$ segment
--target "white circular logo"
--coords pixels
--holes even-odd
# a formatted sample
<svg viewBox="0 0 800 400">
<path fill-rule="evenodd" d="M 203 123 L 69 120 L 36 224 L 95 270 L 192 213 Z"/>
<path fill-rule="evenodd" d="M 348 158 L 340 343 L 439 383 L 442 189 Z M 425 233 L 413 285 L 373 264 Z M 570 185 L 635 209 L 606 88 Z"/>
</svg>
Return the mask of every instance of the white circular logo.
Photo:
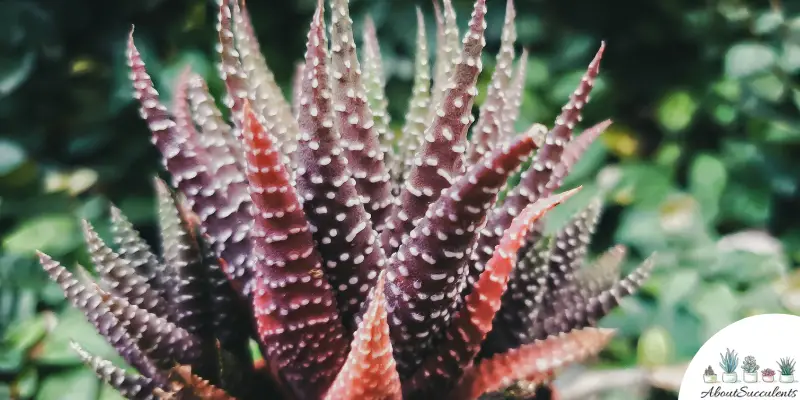
<svg viewBox="0 0 800 400">
<path fill-rule="evenodd" d="M 783 314 L 764 314 L 743 319 L 724 328 L 708 340 L 700 349 L 690 363 L 682 381 L 679 393 L 679 400 L 713 399 L 735 398 L 739 399 L 788 398 L 800 398 L 800 325 L 800 317 Z"/>
</svg>

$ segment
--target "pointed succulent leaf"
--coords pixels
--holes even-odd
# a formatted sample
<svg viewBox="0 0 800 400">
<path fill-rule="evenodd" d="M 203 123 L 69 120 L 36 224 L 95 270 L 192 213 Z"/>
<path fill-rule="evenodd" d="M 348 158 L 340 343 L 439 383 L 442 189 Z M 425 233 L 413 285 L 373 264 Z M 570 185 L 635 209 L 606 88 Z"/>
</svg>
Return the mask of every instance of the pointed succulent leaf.
<svg viewBox="0 0 800 400">
<path fill-rule="evenodd" d="M 644 282 L 648 279 L 655 266 L 655 255 L 651 255 L 636 268 L 610 288 L 584 301 L 585 309 L 578 309 L 579 316 L 575 322 L 577 327 L 593 325 L 618 305 L 622 298 L 636 293 Z"/>
<path fill-rule="evenodd" d="M 292 110 L 296 120 L 301 106 L 300 101 L 304 71 L 305 63 L 302 61 L 298 61 L 295 65 L 294 72 L 292 76 Z"/>
<path fill-rule="evenodd" d="M 467 131 L 474 118 L 471 112 L 472 106 L 477 90 L 475 84 L 482 68 L 481 53 L 485 43 L 484 37 L 486 8 L 485 0 L 477 0 L 468 29 L 465 36 L 463 54 L 455 68 L 452 82 L 437 109 L 432 124 L 425 130 L 423 146 L 414 157 L 414 165 L 400 194 L 398 206 L 394 210 L 381 237 L 384 250 L 392 255 L 404 240 L 404 236 L 413 229 L 419 219 L 423 217 L 429 205 L 438 199 L 443 190 L 451 186 L 455 178 L 465 172 L 464 157 Z"/>
<path fill-rule="evenodd" d="M 551 378 L 555 370 L 584 360 L 599 353 L 605 346 L 614 334 L 613 330 L 605 329 L 588 328 L 550 337 L 544 340 L 524 345 L 519 348 L 493 357 L 473 366 L 465 372 L 456 389 L 450 394 L 449 398 L 454 400 L 475 399 L 485 393 L 502 389 L 515 381 L 524 380 L 528 382 L 543 383 Z"/>
<path fill-rule="evenodd" d="M 135 270 L 137 274 L 144 278 L 153 291 L 162 295 L 165 288 L 163 282 L 160 281 L 158 271 L 162 268 L 159 260 L 153 252 L 150 247 L 141 237 L 132 224 L 125 216 L 120 209 L 112 205 L 110 209 L 111 219 L 111 231 L 113 236 L 113 240 L 118 249 L 118 254 L 129 262 L 130 266 Z"/>
<path fill-rule="evenodd" d="M 421 10 L 417 7 L 417 36 L 413 88 L 401 134 L 398 155 L 393 171 L 400 171 L 400 176 L 396 177 L 397 182 L 396 195 L 400 192 L 402 182 L 408 179 L 408 175 L 413 165 L 413 155 L 422 147 L 424 134 L 430 102 L 430 93 L 431 81 L 429 56 L 424 18 Z"/>
<path fill-rule="evenodd" d="M 247 110 L 244 133 L 246 145 L 251 196 L 255 207 L 254 217 L 255 221 L 251 236 L 254 244 L 253 253 L 256 264 L 253 303 L 260 341 L 266 348 L 265 357 L 282 373 L 296 395 L 301 398 L 316 398 L 322 395 L 332 382 L 345 357 L 348 345 L 333 293 L 322 269 L 322 259 L 316 250 L 308 222 L 294 190 L 289 181 L 289 175 L 280 159 L 270 133 L 261 125 L 252 110 Z"/>
<path fill-rule="evenodd" d="M 147 123 L 152 133 L 152 140 L 162 155 L 165 168 L 172 176 L 173 185 L 186 195 L 190 202 L 195 202 L 198 194 L 205 186 L 200 174 L 204 171 L 204 163 L 198 159 L 203 156 L 198 153 L 188 138 L 177 129 L 175 120 L 169 114 L 166 107 L 161 103 L 157 92 L 134 43 L 132 29 L 129 36 L 127 52 L 128 63 L 131 70 L 131 78 L 134 90 L 134 98 L 138 100 L 141 106 L 140 111 L 142 117 Z"/>
<path fill-rule="evenodd" d="M 131 400 L 155 400 L 157 397 L 153 394 L 153 390 L 159 386 L 151 379 L 141 375 L 133 375 L 114 365 L 109 361 L 89 353 L 78 344 L 72 340 L 71 346 L 83 362 L 93 370 L 97 376 L 112 387 L 123 396 Z"/>
<path fill-rule="evenodd" d="M 485 154 L 493 150 L 495 144 L 501 141 L 503 125 L 503 113 L 507 100 L 506 95 L 510 84 L 514 57 L 514 44 L 516 40 L 516 30 L 514 25 L 516 13 L 512 0 L 507 0 L 505 22 L 501 37 L 501 47 L 496 60 L 496 65 L 487 92 L 487 96 L 479 110 L 479 117 L 472 130 L 471 144 L 469 148 L 468 161 L 475 162 Z"/>
<path fill-rule="evenodd" d="M 457 67 L 462 50 L 461 47 L 459 29 L 457 23 L 456 13 L 451 0 L 444 0 L 444 12 L 442 13 L 437 0 L 434 0 L 434 5 L 437 24 L 437 32 L 435 70 L 434 83 L 431 93 L 432 99 L 431 103 L 432 107 L 429 113 L 428 120 L 434 119 L 436 114 L 435 110 L 442 106 L 440 103 L 451 85 L 451 81 L 456 74 L 454 71 Z"/>
<path fill-rule="evenodd" d="M 546 278 L 549 265 L 549 257 L 552 247 L 552 237 L 544 237 L 538 240 L 532 241 L 526 239 L 526 243 L 520 251 L 520 258 L 510 276 L 507 289 L 503 296 L 500 309 L 495 316 L 492 329 L 483 345 L 479 358 L 483 358 L 515 348 L 522 344 L 530 342 L 530 332 L 542 306 L 546 293 Z"/>
<path fill-rule="evenodd" d="M 204 233 L 208 234 L 211 242 L 220 256 L 227 260 L 230 268 L 235 271 L 235 276 L 246 276 L 248 271 L 252 269 L 252 264 L 248 258 L 251 251 L 251 245 L 248 234 L 252 226 L 251 209 L 252 205 L 244 172 L 244 159 L 241 145 L 231 132 L 231 128 L 225 124 L 208 93 L 205 83 L 200 76 L 190 73 L 187 83 L 187 96 L 203 133 L 198 141 L 200 146 L 208 155 L 211 161 L 206 168 L 209 177 L 213 177 L 211 187 L 206 187 L 203 193 L 208 195 L 216 206 L 213 210 L 213 214 L 206 216 Z"/>
<path fill-rule="evenodd" d="M 209 165 L 208 156 L 202 149 L 197 147 L 177 130 L 175 121 L 168 114 L 166 109 L 160 101 L 133 41 L 132 30 L 128 44 L 128 58 L 131 69 L 135 96 L 142 105 L 141 111 L 153 134 L 153 140 L 163 156 L 165 166 L 172 176 L 172 184 L 186 197 L 187 203 L 200 218 L 204 232 L 211 236 L 223 258 L 228 259 L 232 268 L 231 275 L 235 276 L 241 286 L 246 288 L 249 281 L 248 269 L 242 266 L 245 255 L 237 251 L 229 255 L 222 244 L 233 235 L 242 235 L 236 230 L 243 222 L 236 220 L 242 216 L 228 210 L 228 201 L 207 171 L 206 165 Z"/>
<path fill-rule="evenodd" d="M 572 319 L 577 316 L 561 310 L 571 310 L 583 303 L 575 280 L 575 276 L 583 261 L 592 235 L 599 220 L 603 200 L 599 197 L 595 197 L 590 204 L 574 216 L 556 235 L 548 260 L 549 265 L 546 280 L 546 295 L 543 302 L 538 309 L 546 316 L 561 314 L 565 324 L 572 325 Z M 563 327 L 556 326 L 544 328 L 548 334 L 563 332 Z M 532 326 L 538 326 L 536 321 Z"/>
<path fill-rule="evenodd" d="M 338 375 L 331 388 L 326 395 L 325 400 L 401 400 L 402 396 L 400 380 L 392 353 L 392 346 L 389 334 L 388 316 L 386 309 L 386 301 L 384 293 L 385 271 L 380 274 L 368 301 L 369 305 L 359 326 L 355 333 L 347 360 Z"/>
<path fill-rule="evenodd" d="M 231 164 L 229 157 L 234 158 L 237 169 L 243 173 L 244 169 L 244 157 L 241 142 L 234 131 L 225 121 L 213 98 L 210 94 L 206 81 L 199 74 L 193 73 L 189 78 L 187 85 L 187 96 L 190 104 L 193 121 L 199 127 L 202 132 L 201 138 L 205 138 L 209 145 L 220 146 L 224 145 L 228 149 L 223 149 L 226 155 L 223 160 L 217 160 L 223 165 Z M 226 181 L 235 181 L 232 174 Z"/>
<path fill-rule="evenodd" d="M 388 110 L 388 102 L 384 92 L 386 83 L 380 49 L 375 25 L 373 20 L 368 16 L 364 20 L 363 35 L 363 43 L 364 47 L 363 58 L 363 76 L 367 99 L 375 124 L 374 128 L 381 144 L 384 155 L 384 164 L 388 167 L 393 166 L 395 157 L 394 144 L 394 133 L 389 126 L 391 119 Z"/>
<path fill-rule="evenodd" d="M 187 95 L 188 81 L 191 75 L 191 67 L 187 65 L 180 71 L 173 90 L 172 107 L 172 114 L 176 124 L 175 127 L 181 137 L 187 138 L 191 143 L 193 147 L 200 147 L 200 141 L 199 134 L 192 118 L 188 99 Z M 205 159 L 208 160 L 207 156 Z"/>
<path fill-rule="evenodd" d="M 567 175 L 570 170 L 581 158 L 590 145 L 611 125 L 612 120 L 605 120 L 585 130 L 579 135 L 571 140 L 569 144 L 565 147 L 559 169 L 554 175 L 563 179 Z"/>
<path fill-rule="evenodd" d="M 445 331 L 444 341 L 437 344 L 435 354 L 430 355 L 410 380 L 411 387 L 424 390 L 426 396 L 434 396 L 448 393 L 450 384 L 458 380 L 461 372 L 471 365 L 492 325 L 493 318 L 499 309 L 509 276 L 517 260 L 517 253 L 524 242 L 531 225 L 548 211 L 577 192 L 578 188 L 567 192 L 540 200 L 530 205 L 514 219 L 511 226 L 505 233 L 472 292 L 466 298 L 463 304 Z"/>
<path fill-rule="evenodd" d="M 602 206 L 602 201 L 601 197 L 595 197 L 587 206 L 573 217 L 556 235 L 553 249 L 549 257 L 549 273 L 547 279 L 548 291 L 555 293 L 559 290 L 567 290 L 574 287 L 575 274 L 579 270 L 600 217 Z"/>
<path fill-rule="evenodd" d="M 126 298 L 132 304 L 159 316 L 166 316 L 167 308 L 165 299 L 157 295 L 157 291 L 153 290 L 144 278 L 138 274 L 128 261 L 110 249 L 95 231 L 88 221 L 83 220 L 83 230 L 89 253 L 96 270 L 105 284 L 118 294 Z"/>
<path fill-rule="evenodd" d="M 534 321 L 534 325 L 539 327 L 536 333 L 540 334 L 537 338 L 542 338 L 555 333 L 568 331 L 594 325 L 614 307 L 618 305 L 622 298 L 635 292 L 648 276 L 654 264 L 654 258 L 650 257 L 627 276 L 608 289 L 593 297 L 586 297 L 576 294 L 566 293 L 562 290 L 552 294 L 561 300 L 557 312 L 546 310 L 542 313 L 540 319 Z"/>
<path fill-rule="evenodd" d="M 208 284 L 205 273 L 201 251 L 186 217 L 186 212 L 179 203 L 174 195 L 163 181 L 155 179 L 159 205 L 159 222 L 161 226 L 162 239 L 164 250 L 164 262 L 171 267 L 172 281 L 170 286 L 171 312 L 176 324 L 191 333 L 205 339 L 210 338 L 213 330 L 209 320 L 210 302 L 208 295 Z"/>
<path fill-rule="evenodd" d="M 392 337 L 401 374 L 404 375 L 421 361 L 420 352 L 426 349 L 435 335 L 450 319 L 452 310 L 459 302 L 458 296 L 466 276 L 466 263 L 477 232 L 489 209 L 494 205 L 499 189 L 535 148 L 532 137 L 523 136 L 510 143 L 500 147 L 460 177 L 431 207 L 391 259 L 387 268 L 388 287 L 387 296 L 393 328 Z"/>
<path fill-rule="evenodd" d="M 290 104 L 284 96 L 260 49 L 244 0 L 225 0 L 233 2 L 233 31 L 236 42 L 236 46 L 251 94 L 252 106 L 258 116 L 263 117 L 262 121 L 266 127 L 276 138 L 283 156 L 283 162 L 290 167 L 291 175 L 297 166 L 294 157 L 298 132 L 297 122 L 293 117 Z"/>
<path fill-rule="evenodd" d="M 77 279 L 61 265 L 45 254 L 38 253 L 40 263 L 51 279 L 61 287 L 67 300 L 75 307 L 82 311 L 90 324 L 94 326 L 96 330 L 123 358 L 129 364 L 134 367 L 143 375 L 155 379 L 158 375 L 158 370 L 151 360 L 147 358 L 128 333 L 125 326 L 105 307 L 99 288 L 91 282 L 87 280 L 85 274 L 81 279 Z"/>
<path fill-rule="evenodd" d="M 39 254 L 40 261 L 49 276 L 60 285 L 66 296 L 76 307 L 81 308 L 100 333 L 110 339 L 111 345 L 118 344 L 117 336 L 128 335 L 136 347 L 159 368 L 165 368 L 175 360 L 190 363 L 196 362 L 202 357 L 199 341 L 185 330 L 162 318 L 150 313 L 131 304 L 124 299 L 105 292 L 101 292 L 98 288 L 90 289 L 80 283 L 62 266 L 44 254 Z"/>
<path fill-rule="evenodd" d="M 528 49 L 523 49 L 518 61 L 513 77 L 506 90 L 501 120 L 501 139 L 507 138 L 516 134 L 516 122 L 520 112 L 526 77 L 527 77 Z"/>
<path fill-rule="evenodd" d="M 197 375 L 193 372 L 191 367 L 187 365 L 179 365 L 172 368 L 170 372 L 171 390 L 155 390 L 159 399 L 166 400 L 181 400 L 185 399 L 210 400 L 238 400 L 232 396 L 222 389 L 215 386 L 208 381 Z"/>
<path fill-rule="evenodd" d="M 356 182 L 358 190 L 377 231 L 381 231 L 390 212 L 393 201 L 389 174 L 383 158 L 372 112 L 368 103 L 360 65 L 356 53 L 356 49 L 349 10 L 349 0 L 331 0 L 331 59 L 333 106 L 335 117 L 335 127 L 339 130 L 349 165 Z"/>
<path fill-rule="evenodd" d="M 231 119 L 239 129 L 235 129 L 234 133 L 240 136 L 242 123 L 244 117 L 243 113 L 244 103 L 251 99 L 250 87 L 242 63 L 239 58 L 239 52 L 236 46 L 233 28 L 233 13 L 231 9 L 231 0 L 220 0 L 219 7 L 217 29 L 219 40 L 217 50 L 220 56 L 218 67 L 220 75 L 226 86 L 226 93 L 225 102 L 231 113 Z"/>
<path fill-rule="evenodd" d="M 527 205 L 535 201 L 543 196 L 547 196 L 557 189 L 556 183 L 560 184 L 560 179 L 553 179 L 554 171 L 561 160 L 564 149 L 571 137 L 572 131 L 576 123 L 580 121 L 580 112 L 588 100 L 589 94 L 599 71 L 599 65 L 605 46 L 604 42 L 589 66 L 578 87 L 573 93 L 555 122 L 555 126 L 547 133 L 544 143 L 537 153 L 530 168 L 522 173 L 519 184 L 510 191 L 501 207 L 494 209 L 489 218 L 486 226 L 481 232 L 481 237 L 472 258 L 473 269 L 469 272 L 473 278 L 481 272 L 486 261 L 491 257 L 491 253 L 503 232 L 509 225 L 514 216 Z"/>
<path fill-rule="evenodd" d="M 625 258 L 628 249 L 623 245 L 617 245 L 608 250 L 597 258 L 593 263 L 588 266 L 581 269 L 576 276 L 576 280 L 580 291 L 588 297 L 594 296 L 605 290 L 609 289 L 619 280 L 620 267 Z"/>
<path fill-rule="evenodd" d="M 303 79 L 298 119 L 302 134 L 299 143 L 298 159 L 304 167 L 297 173 L 298 193 L 304 199 L 303 207 L 308 219 L 324 264 L 326 275 L 335 292 L 343 323 L 353 331 L 356 316 L 379 272 L 386 265 L 386 257 L 378 242 L 378 236 L 359 196 L 340 142 L 340 138 L 332 123 L 334 119 L 329 87 L 327 44 L 321 7 L 312 21 L 309 33 L 305 72 Z"/>
</svg>

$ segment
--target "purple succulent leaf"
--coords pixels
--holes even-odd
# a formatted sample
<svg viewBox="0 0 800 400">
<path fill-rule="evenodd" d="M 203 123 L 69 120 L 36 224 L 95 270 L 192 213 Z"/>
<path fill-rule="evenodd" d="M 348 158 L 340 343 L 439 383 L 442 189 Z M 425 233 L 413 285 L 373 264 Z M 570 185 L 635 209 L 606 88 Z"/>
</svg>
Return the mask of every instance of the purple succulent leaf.
<svg viewBox="0 0 800 400">
<path fill-rule="evenodd" d="M 215 162 L 212 171 L 217 171 L 221 169 L 227 172 L 221 177 L 225 185 L 244 180 L 244 154 L 241 142 L 231 127 L 225 121 L 213 98 L 210 94 L 206 81 L 198 74 L 192 73 L 187 77 L 186 94 L 194 123 L 198 126 L 201 133 L 200 140 L 202 147 L 208 151 L 212 149 L 216 152 L 212 156 Z M 239 173 L 226 171 L 231 169 L 233 165 Z"/>
<path fill-rule="evenodd" d="M 317 247 L 323 260 L 325 273 L 336 295 L 342 321 L 352 331 L 356 328 L 355 319 L 377 277 L 379 271 L 385 267 L 386 257 L 378 241 L 378 235 L 362 202 L 344 154 L 340 136 L 334 125 L 334 117 L 328 68 L 327 39 L 322 15 L 317 13 L 311 24 L 308 36 L 305 71 L 302 82 L 298 120 L 302 134 L 299 141 L 298 159 L 303 166 L 297 173 L 297 192 L 304 199 L 303 207 L 310 224 Z"/>
<path fill-rule="evenodd" d="M 431 103 L 432 107 L 428 115 L 428 123 L 436 116 L 435 110 L 442 105 L 440 104 L 448 89 L 451 81 L 454 75 L 454 71 L 457 67 L 461 53 L 460 35 L 455 11 L 451 0 L 444 0 L 444 10 L 443 14 L 439 5 L 438 0 L 434 0 L 434 7 L 436 19 L 437 34 L 436 43 L 436 56 L 434 70 L 434 77 L 433 86 L 431 90 Z"/>
<path fill-rule="evenodd" d="M 501 37 L 501 47 L 497 56 L 495 69 L 488 87 L 486 99 L 479 109 L 479 117 L 472 129 L 472 134 L 468 157 L 469 162 L 475 162 L 488 152 L 492 151 L 496 143 L 501 143 L 501 138 L 509 136 L 502 134 L 505 104 L 508 100 L 506 96 L 511 79 L 514 57 L 514 44 L 516 40 L 515 18 L 516 12 L 512 0 L 507 0 L 505 21 Z"/>
<path fill-rule="evenodd" d="M 501 305 L 501 299 L 506 289 L 509 276 L 517 259 L 519 250 L 525 241 L 528 229 L 551 209 L 576 193 L 580 188 L 548 197 L 530 205 L 512 222 L 512 226 L 506 231 L 492 258 L 476 284 L 476 289 L 465 298 L 463 304 L 444 331 L 443 339 L 437 343 L 435 352 L 427 357 L 422 365 L 408 382 L 408 386 L 415 391 L 413 397 L 419 396 L 433 398 L 448 393 L 454 383 L 461 377 L 461 373 L 471 366 L 486 336 L 492 329 L 492 322 Z"/>
<path fill-rule="evenodd" d="M 88 221 L 83 220 L 83 230 L 89 253 L 96 270 L 100 276 L 104 285 L 110 288 L 115 293 L 126 298 L 131 304 L 165 318 L 168 310 L 166 299 L 159 296 L 157 291 L 153 290 L 145 278 L 139 275 L 127 259 L 123 258 L 108 247 L 95 231 Z"/>
<path fill-rule="evenodd" d="M 252 105 L 258 116 L 263 117 L 262 122 L 277 138 L 285 163 L 289 166 L 292 173 L 297 167 L 296 161 L 294 157 L 297 146 L 298 127 L 292 113 L 290 105 L 276 81 L 273 73 L 269 68 L 258 43 L 245 2 L 237 0 L 225 0 L 233 2 L 233 29 L 236 45 L 251 94 Z"/>
<path fill-rule="evenodd" d="M 626 256 L 627 248 L 622 245 L 617 245 L 608 250 L 601 255 L 592 263 L 588 266 L 581 269 L 576 276 L 576 282 L 580 291 L 587 297 L 595 296 L 601 292 L 610 288 L 618 281 L 620 274 L 620 267 Z"/>
<path fill-rule="evenodd" d="M 200 218 L 204 232 L 212 238 L 219 253 L 232 267 L 229 275 L 236 278 L 238 286 L 247 288 L 249 283 L 249 269 L 245 266 L 246 251 L 232 247 L 228 251 L 224 244 L 229 240 L 237 238 L 244 234 L 239 231 L 243 225 L 242 216 L 230 210 L 231 203 L 208 173 L 208 154 L 201 148 L 195 147 L 191 140 L 178 130 L 175 122 L 161 102 L 133 41 L 132 30 L 128 45 L 128 58 L 131 69 L 135 96 L 142 105 L 141 112 L 153 133 L 153 141 L 163 156 L 165 168 L 172 175 L 172 186 L 184 195 L 189 206 Z"/>
<path fill-rule="evenodd" d="M 211 323 L 209 289 L 203 258 L 200 247 L 196 239 L 190 222 L 187 217 L 187 212 L 163 181 L 155 179 L 159 208 L 159 223 L 161 228 L 164 262 L 172 268 L 173 279 L 170 289 L 170 308 L 176 324 L 207 343 L 213 341 L 213 327 Z"/>
<path fill-rule="evenodd" d="M 392 208 L 391 180 L 384 159 L 376 129 L 373 115 L 368 102 L 360 64 L 356 54 L 356 49 L 349 9 L 349 0 L 330 0 L 332 13 L 330 30 L 331 42 L 332 99 L 335 118 L 334 125 L 339 130 L 343 147 L 359 193 L 377 231 L 381 231 Z"/>
<path fill-rule="evenodd" d="M 78 272 L 82 279 L 77 279 L 57 262 L 43 253 L 39 253 L 40 264 L 48 274 L 63 290 L 66 298 L 72 305 L 83 312 L 88 321 L 103 338 L 117 351 L 128 364 L 134 367 L 143 375 L 154 379 L 158 378 L 159 372 L 155 365 L 137 346 L 124 327 L 116 317 L 103 308 L 99 287 L 91 279 L 86 271 L 79 267 Z"/>
<path fill-rule="evenodd" d="M 440 103 L 435 109 L 436 116 L 425 131 L 423 146 L 414 157 L 414 164 L 399 196 L 399 201 L 381 237 L 383 247 L 387 254 L 393 254 L 413 229 L 419 219 L 424 216 L 429 206 L 439 198 L 443 190 L 451 186 L 456 178 L 462 175 L 465 169 L 464 158 L 467 131 L 474 119 L 471 112 L 474 98 L 477 93 L 476 82 L 482 68 L 481 55 L 485 42 L 484 36 L 486 7 L 485 0 L 480 0 L 476 2 L 468 30 L 465 35 L 463 54 L 455 68 L 451 83 Z"/>
<path fill-rule="evenodd" d="M 452 185 L 430 208 L 390 260 L 387 269 L 387 297 L 395 355 L 401 376 L 408 375 L 421 360 L 421 354 L 428 350 L 433 338 L 449 321 L 453 311 L 459 303 L 458 295 L 461 291 L 467 270 L 466 263 L 477 233 L 490 207 L 494 206 L 499 189 L 535 148 L 532 137 L 523 136 L 510 143 L 500 147 L 473 166 Z"/>
<path fill-rule="evenodd" d="M 90 288 L 80 283 L 69 271 L 46 255 L 39 253 L 40 262 L 50 277 L 60 285 L 67 298 L 76 307 L 82 310 L 101 335 L 107 338 L 112 346 L 125 346 L 125 337 L 130 339 L 132 346 L 123 348 L 119 353 L 140 356 L 142 359 L 125 360 L 133 365 L 142 364 L 144 358 L 149 359 L 159 369 L 167 369 L 175 362 L 195 363 L 202 358 L 201 346 L 198 339 L 183 329 L 163 318 L 147 312 L 110 293 L 103 292 L 96 288 Z"/>
<path fill-rule="evenodd" d="M 505 97 L 506 101 L 504 103 L 501 118 L 501 138 L 507 138 L 516 134 L 516 122 L 520 112 L 526 77 L 527 77 L 528 49 L 523 49 L 519 58 L 513 77 L 506 90 Z"/>
<path fill-rule="evenodd" d="M 120 209 L 112 205 L 110 209 L 111 219 L 111 230 L 113 237 L 114 244 L 116 245 L 119 256 L 127 260 L 136 273 L 145 279 L 151 290 L 163 299 L 165 287 L 164 283 L 160 280 L 160 276 L 159 272 L 163 269 L 163 265 L 156 255 L 152 252 L 151 248 L 141 237 L 132 224 L 122 212 Z"/>
<path fill-rule="evenodd" d="M 599 64 L 605 47 L 603 43 L 587 70 L 577 88 L 570 97 L 569 102 L 562 108 L 562 112 L 557 118 L 554 127 L 547 133 L 544 143 L 538 151 L 530 169 L 522 173 L 520 183 L 509 192 L 502 205 L 490 214 L 487 225 L 482 231 L 476 249 L 473 253 L 470 283 L 483 269 L 483 265 L 491 256 L 493 249 L 503 232 L 509 225 L 514 216 L 527 205 L 542 197 L 547 196 L 557 189 L 556 183 L 560 184 L 560 179 L 552 179 L 555 171 L 560 163 L 565 146 L 569 143 L 575 124 L 580 121 L 580 113 L 587 101 L 595 79 L 599 71 Z M 467 293 L 471 290 L 468 285 Z M 558 170 L 563 172 L 563 167 Z"/>
<path fill-rule="evenodd" d="M 98 377 L 108 384 L 123 396 L 128 399 L 133 400 L 156 400 L 159 398 L 152 392 L 158 388 L 164 388 L 157 384 L 154 380 L 142 375 L 133 375 L 114 365 L 109 361 L 98 356 L 93 355 L 86 351 L 77 343 L 73 341 L 70 345 L 78 355 L 82 362 L 92 369 Z"/>
</svg>

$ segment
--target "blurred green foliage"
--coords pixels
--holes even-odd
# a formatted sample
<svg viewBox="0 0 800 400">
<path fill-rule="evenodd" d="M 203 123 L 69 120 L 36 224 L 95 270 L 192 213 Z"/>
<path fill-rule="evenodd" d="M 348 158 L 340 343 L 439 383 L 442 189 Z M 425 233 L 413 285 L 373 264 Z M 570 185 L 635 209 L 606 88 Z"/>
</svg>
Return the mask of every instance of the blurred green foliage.
<svg viewBox="0 0 800 400">
<path fill-rule="evenodd" d="M 602 323 L 621 330 L 603 356 L 603 366 L 657 365 L 686 362 L 707 338 L 728 323 L 758 312 L 800 312 L 800 278 L 794 270 L 800 260 L 800 7 L 799 1 L 690 0 L 544 1 L 517 1 L 519 44 L 532 52 L 519 130 L 534 122 L 550 124 L 602 39 L 608 43 L 599 83 L 583 119 L 589 124 L 611 117 L 616 123 L 588 153 L 564 185 L 584 184 L 587 190 L 555 212 L 554 227 L 596 190 L 608 192 L 608 204 L 592 248 L 596 253 L 618 242 L 632 248 L 631 265 L 651 252 L 659 252 L 659 269 L 640 295 L 626 301 Z M 151 181 L 160 172 L 158 158 L 132 102 L 124 59 L 124 42 L 131 25 L 135 23 L 137 43 L 161 92 L 168 97 L 173 78 L 186 63 L 207 78 L 216 94 L 222 90 L 215 71 L 215 4 L 204 0 L 151 0 L 112 2 L 96 0 L 7 0 L 0 3 L 0 371 L 0 398 L 75 399 L 117 398 L 69 351 L 69 339 L 78 337 L 88 350 L 118 360 L 77 312 L 66 306 L 59 288 L 47 281 L 34 259 L 36 248 L 70 264 L 90 265 L 81 243 L 78 218 L 88 218 L 104 233 L 109 202 L 115 203 L 155 243 Z M 400 127 L 410 93 L 415 19 L 413 1 L 351 0 L 357 30 L 366 13 L 375 19 L 389 78 L 387 90 L 394 127 Z M 249 2 L 265 56 L 282 84 L 288 86 L 293 65 L 302 55 L 306 29 L 315 0 Z M 489 24 L 482 89 L 489 79 L 499 41 L 504 1 L 489 0 Z M 472 2 L 454 0 L 463 27 Z M 434 37 L 430 3 L 422 0 L 430 36 Z"/>
</svg>

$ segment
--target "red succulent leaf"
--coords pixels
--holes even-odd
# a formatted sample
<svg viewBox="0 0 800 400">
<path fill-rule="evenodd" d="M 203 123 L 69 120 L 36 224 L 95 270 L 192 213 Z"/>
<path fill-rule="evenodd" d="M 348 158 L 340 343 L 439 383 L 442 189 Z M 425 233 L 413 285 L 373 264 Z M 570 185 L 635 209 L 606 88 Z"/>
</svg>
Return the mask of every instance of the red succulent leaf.
<svg viewBox="0 0 800 400">
<path fill-rule="evenodd" d="M 605 329 L 585 328 L 556 336 L 552 336 L 544 340 L 524 345 L 519 348 L 495 356 L 471 367 L 467 370 L 454 391 L 450 394 L 449 398 L 455 400 L 477 399 L 481 394 L 502 389 L 519 380 L 524 380 L 530 383 L 542 383 L 551 379 L 554 372 L 558 369 L 574 363 L 580 362 L 600 352 L 605 346 L 614 334 L 613 330 Z"/>
<path fill-rule="evenodd" d="M 368 301 L 369 305 L 359 326 L 355 333 L 347 360 L 325 397 L 326 400 L 401 400 L 402 396 L 400 379 L 396 369 L 395 361 L 392 355 L 392 345 L 389 334 L 388 316 L 386 309 L 386 299 L 384 294 L 385 272 L 381 272 Z"/>
<path fill-rule="evenodd" d="M 179 365 L 170 369 L 171 390 L 156 390 L 155 393 L 158 398 L 164 400 L 198 399 L 209 400 L 237 400 L 236 398 L 197 375 L 192 371 L 192 367 L 188 365 Z"/>
<path fill-rule="evenodd" d="M 344 360 L 348 345 L 338 313 L 334 295 L 322 269 L 322 259 L 316 250 L 308 222 L 294 190 L 289 181 L 289 175 L 275 147 L 274 140 L 261 124 L 252 110 L 246 105 L 244 131 L 247 152 L 248 176 L 254 209 L 254 225 L 251 235 L 255 261 L 253 303 L 260 341 L 266 348 L 266 357 L 289 383 L 299 398 L 317 398 L 327 390 Z"/>
</svg>

